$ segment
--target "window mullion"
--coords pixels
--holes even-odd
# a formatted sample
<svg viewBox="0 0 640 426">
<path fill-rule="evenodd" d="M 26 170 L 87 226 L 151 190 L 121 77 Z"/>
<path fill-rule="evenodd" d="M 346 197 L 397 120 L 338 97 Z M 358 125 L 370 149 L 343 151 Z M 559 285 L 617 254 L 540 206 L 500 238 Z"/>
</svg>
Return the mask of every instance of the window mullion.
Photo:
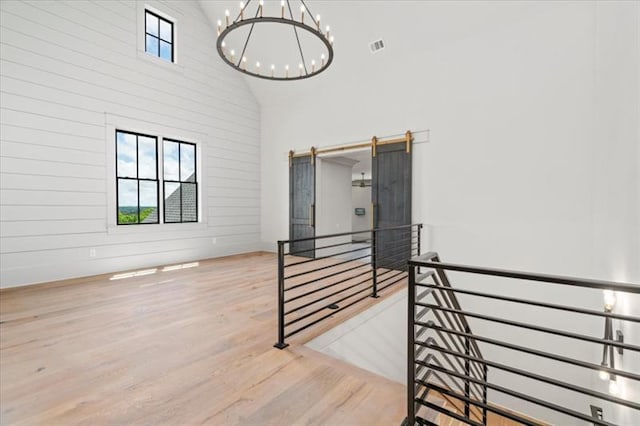
<svg viewBox="0 0 640 426">
<path fill-rule="evenodd" d="M 164 205 L 161 213 L 159 200 L 161 191 L 163 191 L 164 187 L 164 181 L 162 184 L 162 189 L 160 184 L 161 180 L 160 177 L 160 173 L 163 172 L 163 165 L 161 165 L 160 161 L 164 159 L 163 152 L 165 151 L 162 149 L 163 141 L 161 137 L 156 137 L 156 172 L 157 186 L 156 195 L 157 199 L 158 219 L 158 223 L 161 223 L 161 216 L 162 218 L 162 223 L 164 223 L 164 217 L 162 216 L 164 213 Z"/>
<path fill-rule="evenodd" d="M 137 192 L 137 214 L 138 220 L 137 222 L 139 225 L 140 221 L 140 184 L 139 179 L 140 181 L 139 172 L 139 144 L 138 135 L 136 135 L 136 170 Z"/>
<path fill-rule="evenodd" d="M 182 143 L 178 143 L 178 175 L 180 194 L 180 223 L 184 222 L 183 221 L 183 214 L 182 210 L 183 204 L 183 198 L 181 168 L 181 153 Z"/>
</svg>

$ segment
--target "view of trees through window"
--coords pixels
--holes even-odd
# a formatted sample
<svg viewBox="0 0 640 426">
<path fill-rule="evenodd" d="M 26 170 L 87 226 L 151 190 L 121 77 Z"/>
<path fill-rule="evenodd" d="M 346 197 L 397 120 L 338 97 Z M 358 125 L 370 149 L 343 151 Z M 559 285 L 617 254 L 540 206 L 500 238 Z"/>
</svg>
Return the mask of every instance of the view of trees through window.
<svg viewBox="0 0 640 426">
<path fill-rule="evenodd" d="M 159 195 L 163 191 L 163 221 L 167 223 L 198 222 L 198 193 L 196 173 L 196 144 L 165 139 L 163 143 L 162 179 L 162 189 L 159 187 L 158 168 L 158 137 L 118 130 L 116 136 L 117 221 L 118 225 L 147 224 L 160 224 Z"/>
<path fill-rule="evenodd" d="M 158 223 L 158 187 L 157 164 L 157 138 L 152 136 L 138 134 L 120 131 L 116 131 L 117 172 L 118 224 Z"/>
</svg>

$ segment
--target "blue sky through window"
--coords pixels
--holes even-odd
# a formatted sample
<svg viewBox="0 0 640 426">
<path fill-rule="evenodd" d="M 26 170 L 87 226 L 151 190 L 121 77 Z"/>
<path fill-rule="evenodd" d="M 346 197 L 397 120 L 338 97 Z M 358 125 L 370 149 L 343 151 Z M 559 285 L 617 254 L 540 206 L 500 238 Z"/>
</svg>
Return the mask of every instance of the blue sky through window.
<svg viewBox="0 0 640 426">
<path fill-rule="evenodd" d="M 153 223 L 158 223 L 158 206 L 157 139 L 153 137 L 121 131 L 116 131 L 117 192 L 118 224 Z"/>
<path fill-rule="evenodd" d="M 193 176 L 195 172 L 195 146 L 187 144 L 182 144 L 180 148 L 180 164 L 181 180 L 195 182 L 195 176 Z"/>
<path fill-rule="evenodd" d="M 119 132 L 117 134 L 117 145 L 118 163 L 117 165 L 118 177 L 126 177 L 135 178 L 137 177 L 136 166 L 136 135 Z"/>
<path fill-rule="evenodd" d="M 145 17 L 145 51 L 153 55 L 161 58 L 170 62 L 173 62 L 173 23 L 154 14 L 146 10 Z"/>
<path fill-rule="evenodd" d="M 179 144 L 174 142 L 164 141 L 164 179 L 168 180 L 179 181 L 179 168 L 178 170 L 179 162 Z"/>
<path fill-rule="evenodd" d="M 159 26 L 159 21 L 157 17 L 147 12 L 146 15 L 146 32 L 157 37 L 159 36 L 158 28 Z"/>
</svg>

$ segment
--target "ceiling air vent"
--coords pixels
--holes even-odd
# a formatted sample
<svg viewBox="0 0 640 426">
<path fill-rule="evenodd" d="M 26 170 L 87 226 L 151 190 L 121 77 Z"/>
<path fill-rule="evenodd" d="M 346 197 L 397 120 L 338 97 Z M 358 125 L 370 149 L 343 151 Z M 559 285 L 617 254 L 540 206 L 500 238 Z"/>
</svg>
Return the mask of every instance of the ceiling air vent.
<svg viewBox="0 0 640 426">
<path fill-rule="evenodd" d="M 385 45 L 382 39 L 380 39 L 370 43 L 370 49 L 372 53 L 376 53 L 385 48 Z"/>
</svg>

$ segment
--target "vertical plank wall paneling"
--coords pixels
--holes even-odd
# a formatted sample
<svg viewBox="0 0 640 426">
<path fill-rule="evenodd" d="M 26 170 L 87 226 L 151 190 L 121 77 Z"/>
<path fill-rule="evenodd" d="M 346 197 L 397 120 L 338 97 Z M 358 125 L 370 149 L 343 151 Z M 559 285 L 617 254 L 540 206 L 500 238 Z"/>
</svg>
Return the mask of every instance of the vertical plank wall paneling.
<svg viewBox="0 0 640 426">
<path fill-rule="evenodd" d="M 219 61 L 215 47 L 215 34 L 196 1 L 7 1 L 0 2 L 0 91 L 0 191 L 0 287 L 8 287 L 186 261 L 255 250 L 259 247 L 260 229 L 259 106 L 242 78 Z M 114 192 L 113 148 L 115 127 L 136 131 L 144 130 L 200 144 L 201 220 L 200 224 L 153 225 L 143 230 L 113 226 Z M 165 63 L 141 51 L 140 38 L 144 4 L 176 19 L 176 64 Z"/>
</svg>

